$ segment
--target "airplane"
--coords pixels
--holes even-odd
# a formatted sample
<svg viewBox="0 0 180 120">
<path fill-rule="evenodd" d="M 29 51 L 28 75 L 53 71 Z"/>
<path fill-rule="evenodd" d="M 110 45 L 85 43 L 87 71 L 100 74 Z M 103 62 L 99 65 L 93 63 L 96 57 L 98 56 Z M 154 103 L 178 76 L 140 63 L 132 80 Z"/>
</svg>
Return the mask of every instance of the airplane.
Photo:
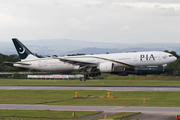
<svg viewBox="0 0 180 120">
<path fill-rule="evenodd" d="M 17 62 L 13 63 L 14 66 L 19 67 L 38 70 L 47 71 L 63 71 L 78 70 L 82 70 L 87 72 L 87 74 L 85 74 L 85 77 L 91 76 L 95 76 L 99 75 L 104 72 L 106 73 L 119 74 L 123 72 L 127 71 L 131 69 L 136 69 L 137 67 L 150 66 L 164 66 L 176 60 L 177 58 L 171 54 L 169 53 L 158 51 L 137 52 L 121 53 L 107 54 L 89 55 L 71 56 L 57 57 L 53 57 L 39 58 L 36 56 L 24 45 L 16 38 L 12 38 L 12 40 L 21 60 Z"/>
</svg>

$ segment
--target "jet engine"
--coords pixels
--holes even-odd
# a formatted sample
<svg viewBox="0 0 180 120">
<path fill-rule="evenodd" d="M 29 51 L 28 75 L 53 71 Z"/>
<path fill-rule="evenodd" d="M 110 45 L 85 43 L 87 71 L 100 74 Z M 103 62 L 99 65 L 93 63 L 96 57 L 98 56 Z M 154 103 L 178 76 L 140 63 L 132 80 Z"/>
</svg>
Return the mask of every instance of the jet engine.
<svg viewBox="0 0 180 120">
<path fill-rule="evenodd" d="M 103 63 L 99 64 L 98 70 L 99 68 L 100 72 L 113 72 L 114 70 L 114 63 L 108 62 Z"/>
</svg>

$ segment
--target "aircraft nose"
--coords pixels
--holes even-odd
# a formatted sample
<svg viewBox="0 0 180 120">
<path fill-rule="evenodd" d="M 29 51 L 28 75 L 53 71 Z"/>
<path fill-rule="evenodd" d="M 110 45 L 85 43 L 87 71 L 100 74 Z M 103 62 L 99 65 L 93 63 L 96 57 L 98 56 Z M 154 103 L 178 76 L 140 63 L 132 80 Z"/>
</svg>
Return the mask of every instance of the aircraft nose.
<svg viewBox="0 0 180 120">
<path fill-rule="evenodd" d="M 174 56 L 173 59 L 173 61 L 176 61 L 177 59 L 178 58 Z"/>
</svg>

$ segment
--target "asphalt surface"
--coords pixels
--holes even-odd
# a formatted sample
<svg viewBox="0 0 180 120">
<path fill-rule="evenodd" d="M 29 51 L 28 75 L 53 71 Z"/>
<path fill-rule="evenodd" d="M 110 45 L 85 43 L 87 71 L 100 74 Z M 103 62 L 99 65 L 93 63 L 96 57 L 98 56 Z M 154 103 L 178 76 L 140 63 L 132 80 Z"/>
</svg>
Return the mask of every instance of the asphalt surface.
<svg viewBox="0 0 180 120">
<path fill-rule="evenodd" d="M 116 91 L 180 91 L 180 87 L 133 87 L 135 86 L 127 87 L 122 86 L 116 87 L 118 86 L 114 87 L 110 87 L 104 86 L 106 87 L 100 86 L 95 87 L 93 86 L 41 86 L 25 85 L 27 86 L 19 85 L 20 86 L 14 85 L 0 85 L 0 89 L 3 90 L 99 90 Z"/>
<path fill-rule="evenodd" d="M 105 115 L 110 115 L 115 114 L 121 112 L 141 112 L 141 114 L 138 114 L 127 117 L 128 118 L 132 118 L 132 120 L 137 120 L 135 119 L 144 120 L 174 120 L 176 119 L 176 115 L 180 114 L 180 107 L 134 107 L 128 106 L 130 107 L 122 106 L 75 106 L 57 105 L 46 105 L 38 104 L 34 105 L 22 104 L 0 104 L 0 109 L 4 109 L 29 110 L 47 110 L 66 111 L 103 111 L 105 112 L 97 115 L 96 115 L 84 117 L 83 119 L 90 119 L 103 117 Z"/>
<path fill-rule="evenodd" d="M 82 119 L 91 119 L 103 117 L 105 115 L 110 115 L 115 114 L 121 112 L 141 112 L 141 114 L 138 114 L 127 117 L 128 118 L 132 118 L 132 120 L 137 120 L 135 119 L 144 120 L 177 120 L 175 115 L 180 115 L 180 107 L 134 107 L 128 106 L 130 107 L 122 106 L 70 106 L 50 105 L 44 105 L 38 104 L 34 105 L 16 104 L 0 104 L 0 109 L 11 109 L 30 110 L 48 110 L 67 111 L 104 111 L 103 113 L 89 116 L 81 118 Z M 25 85 L 27 86 L 19 85 L 21 86 L 11 85 L 1 85 L 0 88 L 2 90 L 98 90 L 117 91 L 172 91 L 170 92 L 176 91 L 180 91 L 180 87 L 133 87 L 135 86 L 130 87 L 114 86 L 116 87 L 100 86 L 95 87 L 91 86 L 90 87 L 86 86 L 38 86 L 31 86 Z"/>
</svg>

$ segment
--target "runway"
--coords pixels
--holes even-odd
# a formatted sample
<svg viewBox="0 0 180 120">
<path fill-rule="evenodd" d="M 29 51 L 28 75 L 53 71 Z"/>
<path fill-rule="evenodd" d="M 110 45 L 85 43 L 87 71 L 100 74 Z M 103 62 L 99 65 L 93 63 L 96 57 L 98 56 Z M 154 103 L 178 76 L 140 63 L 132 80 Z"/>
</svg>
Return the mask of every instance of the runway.
<svg viewBox="0 0 180 120">
<path fill-rule="evenodd" d="M 180 107 L 141 107 L 121 106 L 69 106 L 63 105 L 65 106 L 57 105 L 46 105 L 38 104 L 34 105 L 18 104 L 0 104 L 0 109 L 12 109 L 19 110 L 17 109 L 24 110 L 47 110 L 66 111 L 104 111 L 104 112 L 98 115 L 94 115 L 85 117 L 84 119 L 88 118 L 88 119 L 100 117 L 103 117 L 104 114 L 109 115 L 114 114 L 120 112 L 141 112 L 141 114 L 134 115 L 128 117 L 133 119 L 134 120 L 138 119 L 141 120 L 176 120 L 176 115 L 180 115 Z M 180 91 L 180 87 L 144 87 L 136 87 L 132 86 L 128 87 L 120 86 L 111 87 L 107 86 L 45 86 L 27 85 L 0 85 L 0 90 L 97 90 L 116 91 L 172 91 L 170 92 Z"/>
<path fill-rule="evenodd" d="M 77 106 L 69 105 L 71 106 L 63 105 L 52 105 L 34 104 L 0 104 L 0 109 L 11 109 L 28 110 L 48 110 L 65 111 L 97 111 L 114 112 L 173 112 L 171 113 L 176 112 L 180 113 L 180 107 L 143 107 L 125 106 Z"/>
<path fill-rule="evenodd" d="M 106 86 L 43 86 L 27 85 L 0 85 L 0 89 L 3 90 L 98 90 L 115 91 L 180 91 L 180 87 L 153 87 L 155 86 L 151 87 L 137 87 L 132 86 L 128 87 L 120 86 L 116 87 L 118 86 L 113 87 L 112 85 L 112 87 Z"/>
<path fill-rule="evenodd" d="M 0 109 L 4 109 L 29 110 L 48 110 L 65 111 L 104 111 L 104 114 L 116 113 L 121 112 L 141 112 L 141 114 L 134 115 L 132 116 L 128 116 L 130 117 L 134 120 L 138 119 L 141 120 L 175 120 L 175 116 L 178 114 L 180 114 L 180 107 L 135 107 L 127 106 L 129 107 L 123 106 L 75 106 L 57 105 L 46 105 L 38 104 L 34 105 L 22 104 L 0 104 Z"/>
<path fill-rule="evenodd" d="M 180 107 L 142 107 L 126 106 L 77 106 L 69 105 L 71 106 L 63 105 L 51 105 L 35 104 L 0 104 L 0 109 L 10 109 L 33 110 L 48 110 L 65 111 L 94 111 L 117 112 L 173 112 L 171 113 L 176 112 L 180 113 Z"/>
</svg>

